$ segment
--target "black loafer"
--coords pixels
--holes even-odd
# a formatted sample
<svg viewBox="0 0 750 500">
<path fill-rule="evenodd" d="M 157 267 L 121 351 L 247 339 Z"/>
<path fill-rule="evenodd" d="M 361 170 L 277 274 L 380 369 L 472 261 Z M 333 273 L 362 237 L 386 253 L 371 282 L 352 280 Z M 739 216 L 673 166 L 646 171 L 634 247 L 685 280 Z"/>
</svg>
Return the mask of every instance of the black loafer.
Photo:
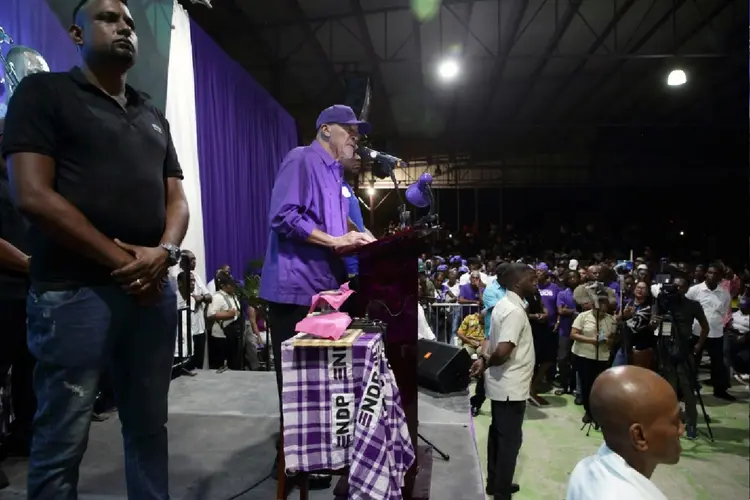
<svg viewBox="0 0 750 500">
<path fill-rule="evenodd" d="M 308 478 L 308 484 L 309 490 L 324 490 L 329 489 L 332 483 L 332 475 L 314 474 L 310 474 Z"/>
<path fill-rule="evenodd" d="M 519 492 L 520 490 L 520 486 L 516 483 L 512 483 L 511 488 L 511 494 L 514 494 Z M 494 496 L 494 491 L 488 486 L 487 486 L 485 491 L 488 496 Z"/>
</svg>

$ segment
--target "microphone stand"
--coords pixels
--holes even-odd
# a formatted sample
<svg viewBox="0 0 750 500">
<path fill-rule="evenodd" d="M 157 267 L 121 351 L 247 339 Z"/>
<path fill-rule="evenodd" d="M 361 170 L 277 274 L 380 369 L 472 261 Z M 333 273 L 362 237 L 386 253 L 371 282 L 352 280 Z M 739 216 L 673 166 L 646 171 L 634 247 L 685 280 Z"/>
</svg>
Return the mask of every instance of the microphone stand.
<svg viewBox="0 0 750 500">
<path fill-rule="evenodd" d="M 387 166 L 389 170 L 389 175 L 394 185 L 394 189 L 399 199 L 399 205 L 398 209 L 399 215 L 399 228 L 402 230 L 411 224 L 410 223 L 411 215 L 407 208 L 404 198 L 399 189 L 398 182 L 395 175 L 394 165 L 390 162 Z"/>
<path fill-rule="evenodd" d="M 435 205 L 434 201 L 433 192 L 431 187 L 428 183 L 427 188 L 430 206 L 429 213 L 425 216 L 419 219 L 415 224 L 415 228 L 420 228 L 423 226 L 427 227 L 438 226 L 438 215 L 435 211 Z"/>
</svg>

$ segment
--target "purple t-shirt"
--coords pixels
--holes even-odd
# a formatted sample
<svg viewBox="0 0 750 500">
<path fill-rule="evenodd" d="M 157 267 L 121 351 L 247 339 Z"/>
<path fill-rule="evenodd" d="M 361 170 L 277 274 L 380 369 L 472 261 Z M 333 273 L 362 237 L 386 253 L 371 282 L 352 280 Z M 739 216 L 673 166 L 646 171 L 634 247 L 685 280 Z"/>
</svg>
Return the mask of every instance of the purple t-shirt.
<svg viewBox="0 0 750 500">
<path fill-rule="evenodd" d="M 551 326 L 554 326 L 557 320 L 557 299 L 560 289 L 558 285 L 554 283 L 549 282 L 544 285 L 538 285 L 538 289 L 542 303 L 548 312 L 548 321 Z"/>
<path fill-rule="evenodd" d="M 465 284 L 459 286 L 459 298 L 463 298 L 468 300 L 479 301 L 479 290 L 473 288 L 471 284 Z M 462 316 L 466 317 L 465 316 L 474 312 L 479 312 L 478 306 L 472 307 L 465 307 L 460 308 L 462 309 Z"/>
<path fill-rule="evenodd" d="M 556 307 L 563 306 L 569 309 L 576 310 L 576 303 L 573 296 L 573 290 L 569 288 L 561 291 L 557 294 Z M 559 336 L 569 337 L 571 330 L 574 318 L 573 316 L 561 316 L 558 329 Z"/>
</svg>

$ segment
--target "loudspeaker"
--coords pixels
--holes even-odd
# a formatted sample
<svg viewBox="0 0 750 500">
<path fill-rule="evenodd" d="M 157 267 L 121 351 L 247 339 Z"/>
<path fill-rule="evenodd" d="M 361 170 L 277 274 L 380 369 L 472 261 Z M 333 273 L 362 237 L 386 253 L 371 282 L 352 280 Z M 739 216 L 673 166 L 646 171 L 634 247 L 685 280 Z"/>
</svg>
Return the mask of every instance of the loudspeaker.
<svg viewBox="0 0 750 500">
<path fill-rule="evenodd" d="M 444 394 L 463 391 L 468 387 L 470 380 L 470 371 L 472 360 L 468 352 L 464 349 L 436 341 L 422 339 L 418 340 L 418 384 L 427 389 Z"/>
</svg>

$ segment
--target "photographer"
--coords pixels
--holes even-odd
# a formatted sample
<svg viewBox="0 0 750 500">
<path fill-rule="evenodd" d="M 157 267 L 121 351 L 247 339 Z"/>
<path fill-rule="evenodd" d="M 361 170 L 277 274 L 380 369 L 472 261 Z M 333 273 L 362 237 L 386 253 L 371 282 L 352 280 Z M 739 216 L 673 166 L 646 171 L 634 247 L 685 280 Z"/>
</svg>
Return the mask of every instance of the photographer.
<svg viewBox="0 0 750 500">
<path fill-rule="evenodd" d="M 708 335 L 709 327 L 703 309 L 699 303 L 686 297 L 689 287 L 689 280 L 682 276 L 674 278 L 672 286 L 664 285 L 658 299 L 652 308 L 653 312 L 651 322 L 652 328 L 658 328 L 668 313 L 673 323 L 669 336 L 663 331 L 659 337 L 657 357 L 659 364 L 659 371 L 670 383 L 685 403 L 686 435 L 688 439 L 695 439 L 697 435 L 697 414 L 695 390 L 697 367 L 693 354 L 701 351 Z M 696 321 L 700 327 L 700 334 L 694 348 L 692 330 Z"/>
</svg>

